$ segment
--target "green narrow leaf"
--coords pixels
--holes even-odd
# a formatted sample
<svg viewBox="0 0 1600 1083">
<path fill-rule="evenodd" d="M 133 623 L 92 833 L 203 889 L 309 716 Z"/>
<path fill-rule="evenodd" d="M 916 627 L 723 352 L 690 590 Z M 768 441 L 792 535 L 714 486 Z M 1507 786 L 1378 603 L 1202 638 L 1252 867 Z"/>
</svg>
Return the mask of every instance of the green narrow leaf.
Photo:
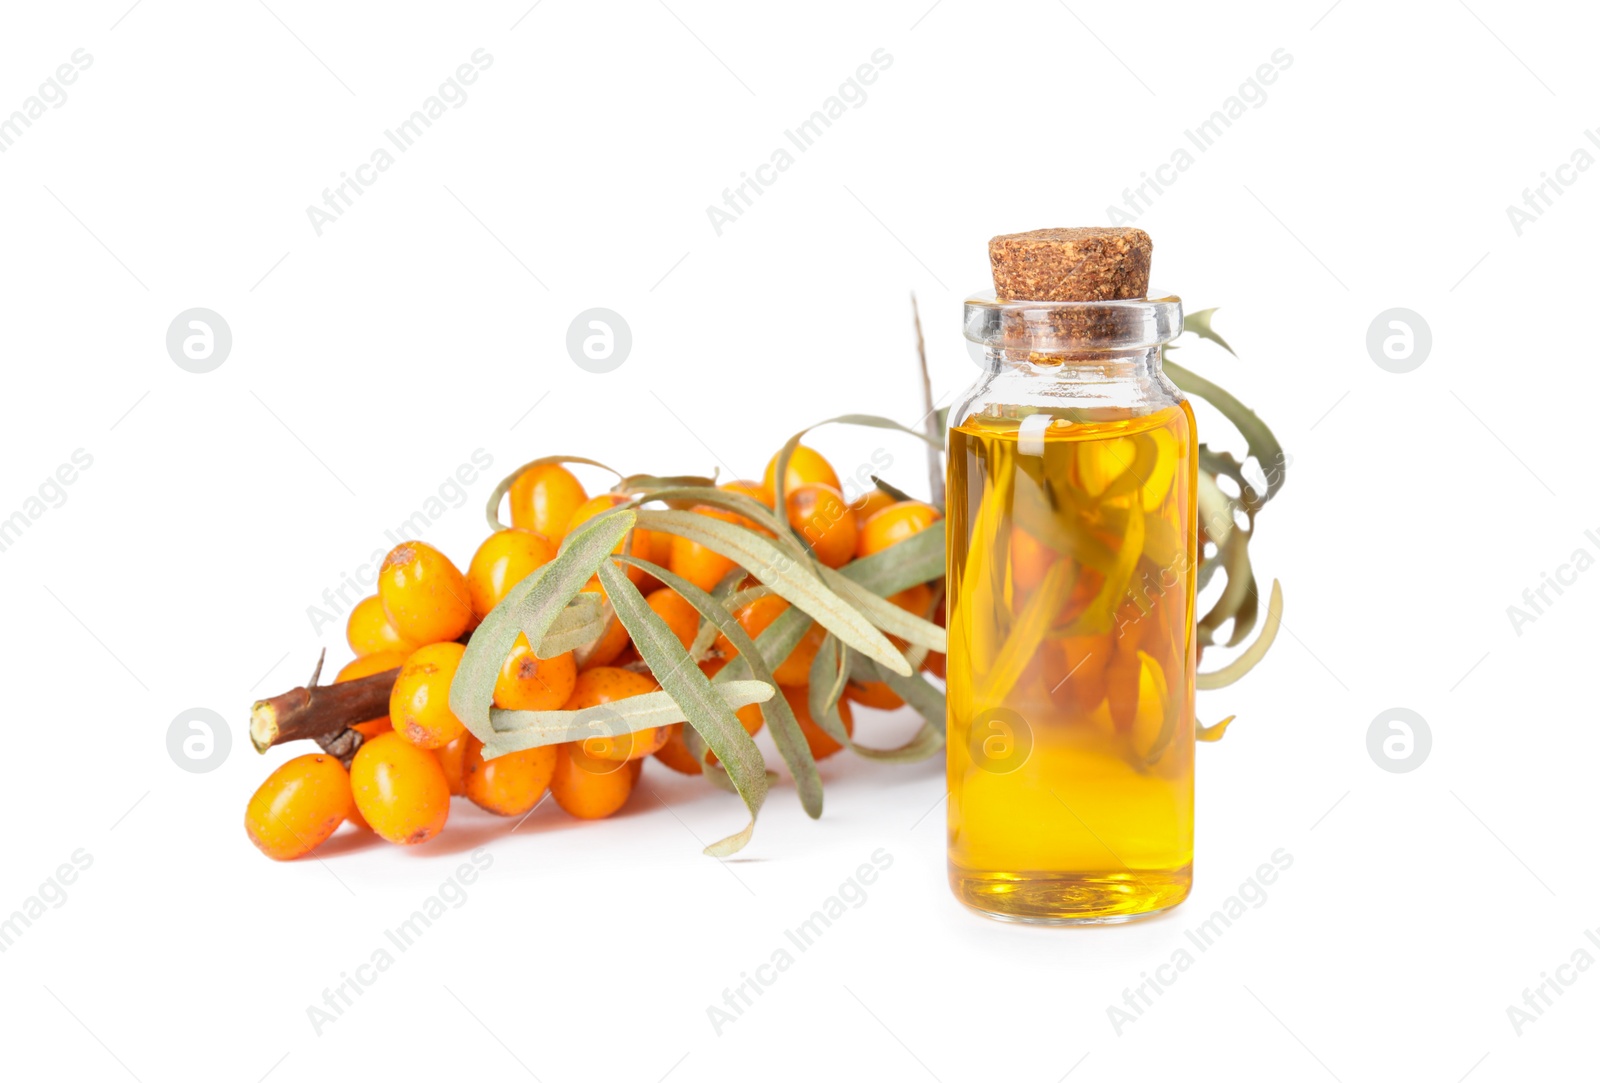
<svg viewBox="0 0 1600 1083">
<path fill-rule="evenodd" d="M 871 479 L 876 487 L 891 496 L 898 502 L 914 501 L 915 498 L 876 475 L 870 475 Z"/>
<path fill-rule="evenodd" d="M 919 762 L 937 754 L 944 747 L 946 727 L 946 698 L 938 689 L 918 675 L 906 676 L 890 673 L 870 661 L 858 659 L 870 673 L 870 678 L 883 682 L 923 718 L 923 724 L 908 741 L 900 746 L 888 749 L 870 748 L 852 743 L 851 749 L 863 757 L 880 762 L 902 763 Z"/>
<path fill-rule="evenodd" d="M 876 626 L 889 634 L 896 635 L 906 642 L 942 652 L 947 650 L 946 630 L 924 618 L 906 611 L 888 600 L 862 588 L 836 570 L 822 565 L 821 570 L 824 583 L 839 596 L 851 603 Z"/>
<path fill-rule="evenodd" d="M 1172 362 L 1163 360 L 1163 370 L 1180 389 L 1203 399 L 1216 408 L 1245 438 L 1250 454 L 1256 458 L 1267 480 L 1267 492 L 1261 495 L 1260 503 L 1265 503 L 1282 487 L 1287 465 L 1281 445 L 1268 426 L 1251 410 L 1230 393 L 1213 383 Z"/>
<path fill-rule="evenodd" d="M 1231 354 L 1237 356 L 1232 348 L 1220 334 L 1214 330 L 1212 324 L 1218 308 L 1214 307 L 1186 314 L 1183 323 L 1183 331 L 1195 334 L 1202 339 L 1213 341 Z"/>
<path fill-rule="evenodd" d="M 771 508 L 742 493 L 730 492 L 715 488 L 695 487 L 675 487 L 641 493 L 634 498 L 635 505 L 656 500 L 674 503 L 688 502 L 703 504 L 739 514 L 773 533 L 777 539 L 802 560 L 809 559 L 810 552 L 800 540 L 794 536 L 786 521 L 778 517 Z"/>
<path fill-rule="evenodd" d="M 813 659 L 808 675 L 808 707 L 814 722 L 836 741 L 847 747 L 853 747 L 853 741 L 845 729 L 838 707 L 848 681 L 845 649 L 835 636 L 827 634 Z"/>
<path fill-rule="evenodd" d="M 946 538 L 945 523 L 942 519 L 927 528 L 871 556 L 856 559 L 838 569 L 838 573 L 874 594 L 885 597 L 921 583 L 931 582 L 943 576 L 946 569 Z"/>
<path fill-rule="evenodd" d="M 1200 673 L 1196 675 L 1196 689 L 1201 690 L 1215 690 L 1235 683 L 1263 659 L 1273 642 L 1280 626 L 1283 606 L 1281 587 L 1278 581 L 1274 580 L 1262 629 L 1255 640 L 1238 656 L 1218 670 Z"/>
<path fill-rule="evenodd" d="M 781 755 L 794 777 L 803 808 L 813 819 L 821 816 L 823 804 L 823 792 L 815 761 L 787 699 L 779 693 L 763 705 L 762 712 Z M 655 577 L 694 606 L 705 620 L 714 624 L 727 637 L 741 657 L 746 657 L 754 677 L 777 688 L 775 677 L 761 655 L 759 648 L 729 611 L 708 594 L 683 578 L 656 564 L 626 556 L 623 561 Z"/>
<path fill-rule="evenodd" d="M 494 735 L 490 717 L 495 680 L 519 633 L 526 634 L 530 643 L 542 641 L 559 617 L 634 524 L 636 513 L 630 509 L 616 509 L 599 514 L 568 536 L 559 555 L 518 583 L 473 632 L 450 687 L 449 704 L 452 711 L 477 738 L 486 742 Z"/>
<path fill-rule="evenodd" d="M 620 473 L 600 462 L 583 457 L 558 455 L 542 457 L 525 463 L 499 481 L 489 498 L 486 508 L 486 517 L 491 531 L 497 532 L 510 528 L 499 520 L 500 503 L 521 473 L 533 467 L 542 465 L 575 463 L 596 466 L 620 477 Z"/>
<path fill-rule="evenodd" d="M 580 741 L 590 737 L 641 731 L 686 721 L 683 709 L 664 691 L 655 691 L 594 707 L 573 710 L 519 711 L 494 709 L 490 715 L 495 734 L 484 746 L 484 759 L 534 747 Z M 733 711 L 754 703 L 766 703 L 774 694 L 772 687 L 758 680 L 728 682 L 717 687 L 717 692 Z"/>
<path fill-rule="evenodd" d="M 600 638 L 609 623 L 610 614 L 599 594 L 579 593 L 568 603 L 535 646 L 535 654 L 541 658 L 550 658 L 586 646 Z"/>
<path fill-rule="evenodd" d="M 762 755 L 727 703 L 691 659 L 674 632 L 650 606 L 625 573 L 613 561 L 602 561 L 597 572 L 619 619 L 628 630 L 636 649 L 661 686 L 682 709 L 689 724 L 704 738 L 726 768 L 748 810 L 751 819 L 743 830 L 705 848 L 707 855 L 721 857 L 741 850 L 751 837 L 757 815 L 767 795 L 769 784 Z"/>
<path fill-rule="evenodd" d="M 806 613 L 847 644 L 898 672 L 910 674 L 909 663 L 859 610 L 828 589 L 806 565 L 786 555 L 770 541 L 749 529 L 691 512 L 675 511 L 640 511 L 638 524 L 643 528 L 681 536 L 697 542 L 739 563 L 795 606 Z"/>
</svg>

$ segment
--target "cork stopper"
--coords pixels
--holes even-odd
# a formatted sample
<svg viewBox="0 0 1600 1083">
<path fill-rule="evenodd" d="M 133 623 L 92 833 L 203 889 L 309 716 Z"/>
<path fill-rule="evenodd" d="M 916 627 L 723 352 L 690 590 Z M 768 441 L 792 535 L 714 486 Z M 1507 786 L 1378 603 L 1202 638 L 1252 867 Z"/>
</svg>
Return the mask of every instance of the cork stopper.
<svg viewBox="0 0 1600 1083">
<path fill-rule="evenodd" d="M 1106 227 L 1050 228 L 994 237 L 988 244 L 997 300 L 1007 301 L 1080 302 L 1139 299 L 1147 294 L 1152 250 L 1151 237 L 1135 227 Z"/>
</svg>

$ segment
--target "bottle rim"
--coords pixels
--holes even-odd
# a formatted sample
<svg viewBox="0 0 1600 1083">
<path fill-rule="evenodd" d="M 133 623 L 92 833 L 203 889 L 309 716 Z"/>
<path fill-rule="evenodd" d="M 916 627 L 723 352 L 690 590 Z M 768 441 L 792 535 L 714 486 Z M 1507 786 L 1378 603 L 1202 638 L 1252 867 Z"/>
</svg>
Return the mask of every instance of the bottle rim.
<svg viewBox="0 0 1600 1083">
<path fill-rule="evenodd" d="M 1183 314 L 1181 299 L 1175 295 L 1158 293 L 1140 299 L 1081 301 L 1002 301 L 992 291 L 971 296 L 964 303 L 964 336 L 973 343 L 1009 353 L 1079 354 L 1086 352 L 1139 350 L 1157 347 L 1176 338 L 1182 332 Z"/>
</svg>

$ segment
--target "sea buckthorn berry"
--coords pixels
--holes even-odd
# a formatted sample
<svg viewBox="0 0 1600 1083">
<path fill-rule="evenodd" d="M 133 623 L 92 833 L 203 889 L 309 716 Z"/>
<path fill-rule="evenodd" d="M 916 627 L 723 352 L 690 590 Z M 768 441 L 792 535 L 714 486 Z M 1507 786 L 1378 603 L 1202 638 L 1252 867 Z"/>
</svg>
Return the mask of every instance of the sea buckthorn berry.
<svg viewBox="0 0 1600 1083">
<path fill-rule="evenodd" d="M 1040 542 L 1026 530 L 1015 527 L 1011 530 L 1010 547 L 1010 557 L 1013 583 L 1017 591 L 1028 593 L 1033 591 L 1043 580 L 1050 568 L 1061 555 Z"/>
<path fill-rule="evenodd" d="M 497 605 L 501 602 L 515 585 L 556 556 L 557 548 L 547 537 L 530 530 L 514 528 L 491 534 L 480 546 L 471 560 L 466 578 L 472 610 L 476 619 L 481 621 Z"/>
<path fill-rule="evenodd" d="M 687 723 L 678 723 L 668 727 L 668 739 L 654 755 L 657 759 L 675 772 L 688 775 L 698 775 L 703 773 L 703 765 L 697 762 L 689 750 L 682 730 Z"/>
<path fill-rule="evenodd" d="M 250 840 L 267 856 L 276 860 L 290 860 L 308 853 L 332 835 L 353 809 L 350 778 L 338 759 L 322 752 L 292 758 L 274 770 L 257 790 L 248 803 L 245 824 Z"/>
<path fill-rule="evenodd" d="M 814 721 L 809 709 L 809 691 L 805 688 L 780 688 L 794 714 L 814 759 L 819 761 L 840 751 L 842 746 L 830 736 Z M 846 733 L 853 736 L 853 718 L 848 700 L 840 700 L 837 706 Z"/>
<path fill-rule="evenodd" d="M 769 485 L 751 480 L 735 479 L 719 484 L 718 488 L 726 492 L 735 493 L 749 497 L 769 508 L 773 505 L 773 493 Z M 756 526 L 752 521 L 745 520 L 751 527 Z"/>
<path fill-rule="evenodd" d="M 425 842 L 442 831 L 449 813 L 450 790 L 441 764 L 433 753 L 410 744 L 397 733 L 387 733 L 363 744 L 354 757 L 349 777 L 356 806 L 373 831 L 390 842 L 407 845 Z"/>
<path fill-rule="evenodd" d="M 858 532 L 856 519 L 845 504 L 841 493 L 833 487 L 818 483 L 809 483 L 795 487 L 786 497 L 787 518 L 819 560 L 829 567 L 837 568 L 854 559 Z"/>
<path fill-rule="evenodd" d="M 847 684 L 845 694 L 850 699 L 865 706 L 886 710 L 893 710 L 903 706 L 904 701 L 885 681 L 859 682 L 852 680 Z M 932 589 L 926 584 L 918 584 L 889 596 L 885 600 L 917 616 L 926 618 L 932 603 Z M 899 649 L 904 649 L 905 643 L 896 636 L 889 636 L 890 641 Z"/>
<path fill-rule="evenodd" d="M 696 608 L 674 590 L 665 587 L 647 594 L 646 601 L 649 606 L 668 626 L 686 650 L 693 644 L 699 629 L 700 615 Z"/>
<path fill-rule="evenodd" d="M 358 657 L 341 668 L 336 677 L 335 683 L 354 680 L 388 670 L 402 667 L 405 661 L 417 648 L 406 651 L 384 651 Z"/>
<path fill-rule="evenodd" d="M 789 460 L 785 474 L 785 488 L 786 492 L 808 483 L 824 483 L 839 491 L 841 482 L 830 463 L 819 453 L 803 444 L 796 446 Z M 765 470 L 763 484 L 769 493 L 776 493 L 776 471 L 778 455 L 774 453 Z"/>
<path fill-rule="evenodd" d="M 896 498 L 884 490 L 874 487 L 849 506 L 855 517 L 859 529 L 872 515 L 896 502 Z"/>
<path fill-rule="evenodd" d="M 931 505 L 917 501 L 900 501 L 878 511 L 863 525 L 858 535 L 857 557 L 870 556 L 919 533 L 941 518 L 939 511 Z"/>
<path fill-rule="evenodd" d="M 658 690 L 656 682 L 650 678 L 626 669 L 611 667 L 597 667 L 579 674 L 573 693 L 562 709 L 574 710 L 607 704 Z M 660 726 L 633 733 L 606 734 L 598 733 L 581 741 L 582 750 L 589 758 L 615 762 L 640 759 L 659 750 L 668 738 L 670 726 Z"/>
<path fill-rule="evenodd" d="M 666 557 L 668 569 L 703 590 L 710 591 L 736 567 L 735 562 L 710 548 L 680 536 L 667 536 L 670 547 Z M 698 514 L 743 526 L 755 527 L 750 520 L 735 513 L 707 506 L 692 509 Z"/>
<path fill-rule="evenodd" d="M 525 634 L 519 633 L 497 676 L 494 691 L 494 705 L 504 709 L 541 711 L 560 709 L 571 696 L 577 676 L 576 665 L 571 652 L 565 652 L 548 659 L 540 659 L 532 649 Z"/>
<path fill-rule="evenodd" d="M 406 640 L 395 629 L 384 610 L 381 598 L 376 594 L 362 599 L 352 610 L 347 621 L 346 636 L 350 647 L 358 657 L 384 652 L 397 652 L 408 653 L 422 644 Z"/>
<path fill-rule="evenodd" d="M 652 532 L 634 528 L 614 548 L 613 553 L 626 553 L 642 560 L 655 561 L 657 555 L 666 558 L 668 545 L 661 545 L 661 553 L 657 554 Z M 628 501 L 628 497 L 615 493 L 605 493 L 591 499 L 578 507 L 573 513 L 567 532 L 571 533 L 588 521 L 598 515 Z M 619 564 L 634 583 L 640 583 L 645 573 L 639 568 Z"/>
<path fill-rule="evenodd" d="M 472 737 L 467 750 L 464 763 L 465 794 L 479 807 L 502 816 L 520 816 L 532 810 L 547 791 L 555 770 L 558 756 L 556 746 L 543 746 L 505 754 L 487 761 L 482 754 L 483 744 Z"/>
<path fill-rule="evenodd" d="M 509 492 L 512 526 L 537 531 L 558 546 L 567 532 L 574 511 L 589 498 L 583 487 L 572 473 L 559 464 L 546 464 L 527 468 L 514 481 Z"/>
<path fill-rule="evenodd" d="M 1096 710 L 1106 698 L 1108 687 L 1108 668 L 1116 651 L 1109 638 L 1102 635 L 1066 636 L 1044 642 L 1043 681 L 1051 700 L 1078 716 L 1086 715 Z"/>
<path fill-rule="evenodd" d="M 452 740 L 434 751 L 446 779 L 449 792 L 452 796 L 465 795 L 464 776 L 466 756 L 469 746 L 477 740 L 469 731 L 463 729 L 462 733 Z"/>
<path fill-rule="evenodd" d="M 619 763 L 595 759 L 586 755 L 577 744 L 558 745 L 556 766 L 550 783 L 550 789 L 555 800 L 570 815 L 583 819 L 600 819 L 612 815 L 626 803 L 637 779 L 642 761 Z"/>
<path fill-rule="evenodd" d="M 338 673 L 335 684 L 402 667 L 409 653 L 402 653 L 395 651 L 382 651 L 358 658 L 345 665 Z M 376 719 L 355 723 L 351 727 L 368 739 L 392 729 L 390 718 L 386 715 Z"/>
<path fill-rule="evenodd" d="M 414 643 L 427 644 L 458 639 L 474 622 L 469 593 L 465 578 L 452 562 L 437 549 L 422 542 L 407 542 L 396 547 L 385 557 L 379 577 L 379 594 L 390 623 L 402 637 Z"/>
<path fill-rule="evenodd" d="M 808 683 L 812 663 L 826 636 L 826 631 L 814 622 L 790 655 L 773 669 L 773 676 L 780 685 L 798 686 Z M 789 602 L 774 594 L 769 593 L 739 608 L 735 615 L 737 621 L 751 639 L 755 639 L 789 608 Z M 732 658 L 738 651 L 726 636 L 720 633 L 715 642 L 715 648 L 723 658 Z"/>
<path fill-rule="evenodd" d="M 464 730 L 463 724 L 450 709 L 448 699 L 450 686 L 465 650 L 461 644 L 443 641 L 421 648 L 408 657 L 390 695 L 390 717 L 395 732 L 421 749 L 437 749 L 450 742 Z"/>
</svg>

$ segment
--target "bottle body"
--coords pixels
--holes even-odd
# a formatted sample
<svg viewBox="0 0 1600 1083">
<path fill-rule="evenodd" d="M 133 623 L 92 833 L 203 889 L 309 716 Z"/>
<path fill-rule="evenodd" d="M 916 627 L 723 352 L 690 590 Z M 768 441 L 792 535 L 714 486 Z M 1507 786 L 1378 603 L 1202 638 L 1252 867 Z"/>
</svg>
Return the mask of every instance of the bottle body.
<svg viewBox="0 0 1600 1083">
<path fill-rule="evenodd" d="M 1040 331 L 1038 322 L 997 320 L 983 334 L 985 377 L 951 413 L 948 450 L 948 826 L 951 888 L 966 905 L 997 918 L 1046 923 L 1112 922 L 1169 908 L 1186 898 L 1192 877 L 1197 445 L 1192 411 L 1159 369 L 1159 348 L 1170 319 L 1129 326 L 1119 318 L 1087 338 L 1079 318 L 1069 342 Z"/>
</svg>

